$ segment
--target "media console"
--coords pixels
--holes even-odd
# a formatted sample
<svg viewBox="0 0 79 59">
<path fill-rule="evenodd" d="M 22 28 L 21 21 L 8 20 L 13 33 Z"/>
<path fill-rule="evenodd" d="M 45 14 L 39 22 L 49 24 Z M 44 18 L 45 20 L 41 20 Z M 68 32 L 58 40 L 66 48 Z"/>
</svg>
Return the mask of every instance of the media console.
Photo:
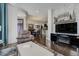
<svg viewBox="0 0 79 59">
<path fill-rule="evenodd" d="M 71 45 L 73 45 L 79 47 L 79 37 L 78 39 L 79 35 L 77 34 L 69 34 L 57 33 L 51 33 L 51 42 L 60 42 L 65 43 Z"/>
</svg>

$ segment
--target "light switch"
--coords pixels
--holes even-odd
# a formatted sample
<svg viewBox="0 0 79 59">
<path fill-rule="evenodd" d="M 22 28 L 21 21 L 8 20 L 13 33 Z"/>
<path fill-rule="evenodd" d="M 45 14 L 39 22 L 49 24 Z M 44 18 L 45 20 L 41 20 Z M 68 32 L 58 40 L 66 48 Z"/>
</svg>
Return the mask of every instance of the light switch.
<svg viewBox="0 0 79 59">
<path fill-rule="evenodd" d="M 1 30 L 1 24 L 0 26 L 0 32 Z"/>
</svg>

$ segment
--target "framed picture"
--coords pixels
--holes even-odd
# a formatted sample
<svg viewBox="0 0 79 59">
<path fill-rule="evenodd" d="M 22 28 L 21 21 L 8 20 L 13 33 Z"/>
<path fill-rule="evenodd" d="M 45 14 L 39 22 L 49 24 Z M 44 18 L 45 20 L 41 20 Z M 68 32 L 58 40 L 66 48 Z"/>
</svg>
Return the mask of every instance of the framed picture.
<svg viewBox="0 0 79 59">
<path fill-rule="evenodd" d="M 29 32 L 30 31 L 34 29 L 34 25 L 33 24 L 29 24 L 28 27 Z"/>
</svg>

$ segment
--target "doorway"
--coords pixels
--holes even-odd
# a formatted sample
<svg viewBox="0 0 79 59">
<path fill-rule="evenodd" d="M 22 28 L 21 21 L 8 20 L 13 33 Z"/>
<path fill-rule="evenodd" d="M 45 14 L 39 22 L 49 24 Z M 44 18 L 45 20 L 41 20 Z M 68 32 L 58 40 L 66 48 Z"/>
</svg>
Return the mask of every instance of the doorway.
<svg viewBox="0 0 79 59">
<path fill-rule="evenodd" d="M 18 35 L 20 35 L 23 31 L 23 19 L 18 19 L 17 28 Z"/>
</svg>

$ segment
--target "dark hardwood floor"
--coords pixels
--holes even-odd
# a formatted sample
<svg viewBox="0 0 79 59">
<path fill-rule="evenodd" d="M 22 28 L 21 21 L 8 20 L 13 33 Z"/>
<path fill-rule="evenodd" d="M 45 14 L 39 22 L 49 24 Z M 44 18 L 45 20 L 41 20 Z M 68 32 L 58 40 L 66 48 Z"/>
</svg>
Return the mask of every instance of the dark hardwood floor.
<svg viewBox="0 0 79 59">
<path fill-rule="evenodd" d="M 52 49 L 66 56 L 71 56 L 74 55 L 75 56 L 76 55 L 76 49 L 72 47 L 71 46 L 63 43 L 56 43 L 56 44 L 51 43 L 51 49 Z M 72 51 L 74 51 L 72 52 Z M 75 52 L 73 53 L 73 52 Z"/>
</svg>

